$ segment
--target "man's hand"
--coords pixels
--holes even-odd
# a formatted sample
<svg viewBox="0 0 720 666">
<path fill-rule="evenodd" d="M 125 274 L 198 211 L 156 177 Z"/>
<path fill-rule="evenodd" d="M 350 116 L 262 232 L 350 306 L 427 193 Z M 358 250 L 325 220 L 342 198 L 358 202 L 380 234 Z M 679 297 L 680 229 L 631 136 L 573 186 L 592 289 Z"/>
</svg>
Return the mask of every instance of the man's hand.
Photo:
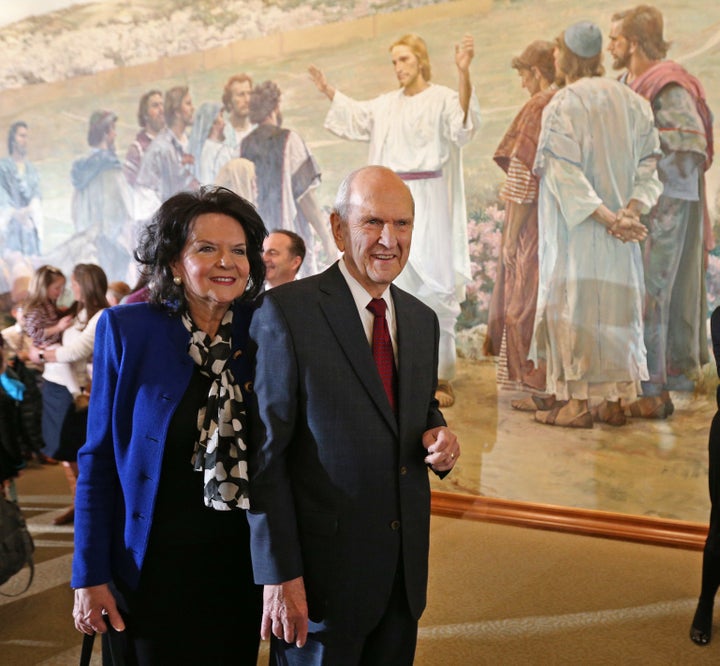
<svg viewBox="0 0 720 666">
<path fill-rule="evenodd" d="M 328 84 L 325 74 L 320 69 L 313 65 L 308 67 L 308 70 L 311 79 L 319 91 L 327 96 L 332 101 L 335 94 L 335 89 L 332 85 Z"/>
<path fill-rule="evenodd" d="M 99 633 L 103 634 L 107 631 L 106 618 L 116 631 L 125 631 L 125 624 L 117 608 L 115 599 L 107 584 L 76 589 L 74 595 L 73 617 L 75 626 L 78 631 L 87 634 Z"/>
<path fill-rule="evenodd" d="M 608 233 L 625 242 L 635 242 L 644 240 L 647 236 L 648 231 L 646 226 L 640 220 L 639 216 L 633 211 L 624 208 L 618 211 L 615 221 L 608 229 Z"/>
<path fill-rule="evenodd" d="M 455 61 L 459 71 L 465 73 L 469 72 L 470 65 L 474 56 L 474 40 L 472 36 L 466 33 L 463 37 L 460 43 L 455 45 Z"/>
<path fill-rule="evenodd" d="M 303 647 L 307 639 L 308 627 L 308 612 L 303 578 L 301 577 L 276 585 L 265 585 L 263 596 L 263 613 L 261 627 L 261 639 L 268 640 L 271 634 L 288 643 L 294 643 L 298 647 Z"/>
<path fill-rule="evenodd" d="M 425 458 L 425 463 L 429 465 L 436 471 L 445 472 L 451 470 L 454 466 L 460 454 L 460 447 L 456 435 L 445 426 L 440 426 L 426 431 L 423 435 L 422 439 L 422 443 L 428 454 Z"/>
</svg>

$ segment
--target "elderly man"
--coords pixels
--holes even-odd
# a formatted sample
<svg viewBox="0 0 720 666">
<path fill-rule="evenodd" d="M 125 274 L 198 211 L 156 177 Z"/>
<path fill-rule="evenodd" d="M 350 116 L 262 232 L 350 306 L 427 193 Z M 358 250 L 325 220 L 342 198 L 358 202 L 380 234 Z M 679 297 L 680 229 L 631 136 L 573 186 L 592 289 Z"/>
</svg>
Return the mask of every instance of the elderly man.
<svg viewBox="0 0 720 666">
<path fill-rule="evenodd" d="M 518 386 L 538 390 L 546 388 L 544 367 L 537 368 L 528 358 L 534 323 L 537 298 L 538 272 L 538 220 L 537 215 L 538 181 L 532 173 L 541 125 L 542 112 L 556 91 L 555 85 L 554 43 L 534 40 L 518 57 L 512 59 L 512 67 L 517 70 L 522 86 L 530 95 L 530 99 L 517 114 L 495 152 L 494 159 L 507 175 L 499 196 L 506 202 L 506 216 L 502 238 L 502 248 L 495 285 L 491 300 L 485 350 L 486 354 L 500 355 L 504 336 L 508 378 Z M 520 409 L 537 409 L 531 397 L 523 400 L 513 401 L 513 407 Z"/>
<path fill-rule="evenodd" d="M 303 262 L 306 252 L 305 243 L 299 235 L 286 229 L 273 229 L 263 241 L 263 260 L 266 270 L 265 283 L 266 290 L 294 280 Z"/>
<path fill-rule="evenodd" d="M 454 401 L 454 394 L 450 381 L 454 378 L 456 365 L 455 326 L 465 294 L 465 287 L 471 280 L 461 148 L 471 140 L 480 122 L 479 104 L 471 86 L 470 66 L 474 53 L 474 40 L 467 34 L 455 48 L 455 61 L 459 77 L 458 91 L 431 82 L 431 68 L 426 44 L 419 36 L 408 33 L 390 46 L 391 58 L 400 89 L 361 103 L 348 97 L 329 84 L 320 69 L 311 66 L 310 73 L 316 87 L 332 101 L 325 123 L 326 129 L 345 138 L 370 142 L 369 163 L 387 166 L 395 171 L 407 182 L 416 203 L 415 235 L 408 266 L 399 277 L 398 285 L 416 296 L 434 310 L 438 317 L 441 330 L 438 397 L 441 406 L 450 406 Z"/>
<path fill-rule="evenodd" d="M 158 90 L 150 90 L 140 97 L 138 109 L 138 123 L 141 129 L 137 134 L 134 141 L 129 146 L 123 165 L 123 171 L 130 186 L 135 185 L 142 158 L 154 138 L 165 126 L 163 98 L 162 93 Z"/>
<path fill-rule="evenodd" d="M 645 289 L 644 337 L 648 356 L 649 379 L 642 384 L 643 396 L 628 407 L 631 415 L 646 418 L 664 418 L 674 411 L 669 390 L 693 391 L 695 385 L 692 379 L 709 359 L 706 328 L 707 308 L 705 281 L 704 249 L 712 249 L 712 229 L 708 214 L 704 174 L 711 164 L 713 155 L 713 121 L 701 83 L 680 65 L 665 58 L 669 45 L 663 38 L 663 17 L 659 10 L 646 4 L 614 15 L 608 49 L 613 57 L 613 68 L 628 70 L 621 78 L 632 89 L 650 101 L 660 136 L 662 156 L 658 163 L 658 174 L 664 188 L 657 204 L 643 220 L 650 229 L 644 255 Z"/>
<path fill-rule="evenodd" d="M 14 250 L 28 256 L 40 254 L 40 237 L 43 219 L 40 201 L 40 182 L 38 173 L 34 165 L 27 159 L 29 126 L 23 121 L 17 121 L 11 125 L 8 134 L 8 156 L 0 160 L 0 246 L 0 252 Z"/>
<path fill-rule="evenodd" d="M 254 162 L 257 184 L 257 208 L 267 227 L 289 229 L 302 237 L 307 249 L 306 259 L 300 270 L 300 278 L 317 273 L 318 267 L 314 249 L 313 228 L 318 235 L 327 255 L 331 254 L 332 242 L 328 226 L 313 192 L 319 185 L 321 176 L 317 162 L 300 136 L 294 131 L 282 128 L 282 117 L 280 109 L 281 91 L 273 81 L 266 81 L 254 88 L 250 102 L 250 120 L 258 126 L 242 140 L 240 156 Z"/>
<path fill-rule="evenodd" d="M 252 505 L 249 515 L 255 581 L 265 585 L 262 636 L 272 635 L 271 662 L 281 664 L 389 664 L 407 666 L 413 663 L 418 621 L 426 602 L 430 501 L 428 467 L 442 476 L 454 466 L 459 454 L 458 442 L 446 425 L 434 396 L 437 379 L 438 320 L 430 309 L 392 284 L 407 262 L 413 228 L 413 199 L 401 178 L 386 168 L 372 166 L 350 174 L 340 186 L 331 220 L 334 239 L 344 256 L 322 274 L 269 290 L 252 321 L 251 338 L 257 345 L 256 379 L 257 411 L 253 418 L 250 470 Z"/>
<path fill-rule="evenodd" d="M 546 358 L 548 391 L 557 399 L 549 411 L 536 411 L 535 419 L 548 425 L 591 428 L 595 419 L 618 427 L 626 422 L 619 400 L 633 399 L 638 381 L 648 378 L 642 331 L 643 274 L 639 240 L 647 234 L 638 217 L 656 203 L 662 187 L 655 170 L 660 145 L 649 104 L 623 84 L 602 76 L 602 38 L 598 26 L 587 21 L 572 25 L 557 39 L 556 69 L 566 84 L 545 107 L 534 170 L 539 177 L 540 278 L 532 358 Z M 591 414 L 588 401 L 592 392 L 604 399 Z"/>
</svg>

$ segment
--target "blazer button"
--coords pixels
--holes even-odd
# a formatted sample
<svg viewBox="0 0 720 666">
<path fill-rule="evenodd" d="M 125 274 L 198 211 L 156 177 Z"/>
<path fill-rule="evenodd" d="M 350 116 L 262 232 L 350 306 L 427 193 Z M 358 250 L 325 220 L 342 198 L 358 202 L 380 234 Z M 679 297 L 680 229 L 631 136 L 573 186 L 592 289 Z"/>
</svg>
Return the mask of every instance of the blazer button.
<svg viewBox="0 0 720 666">
<path fill-rule="evenodd" d="M 400 529 L 400 522 L 399 520 L 395 520 L 390 523 L 390 528 L 394 531 L 396 531 Z"/>
<path fill-rule="evenodd" d="M 402 466 L 399 471 L 401 476 L 405 476 L 407 474 L 408 470 L 406 466 Z"/>
</svg>

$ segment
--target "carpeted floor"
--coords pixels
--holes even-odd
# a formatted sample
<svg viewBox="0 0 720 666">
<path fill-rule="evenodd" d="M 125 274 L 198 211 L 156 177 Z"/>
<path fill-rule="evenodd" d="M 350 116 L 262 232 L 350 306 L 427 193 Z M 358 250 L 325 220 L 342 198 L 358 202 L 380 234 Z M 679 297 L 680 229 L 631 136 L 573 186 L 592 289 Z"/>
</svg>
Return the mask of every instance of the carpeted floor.
<svg viewBox="0 0 720 666">
<path fill-rule="evenodd" d="M 553 664 L 677 664 L 720 664 L 720 639 L 704 648 L 696 647 L 687 637 L 699 586 L 701 554 L 696 552 L 476 522 L 434 518 L 433 525 L 428 609 L 422 620 L 417 663 L 426 666 Z"/>
<path fill-rule="evenodd" d="M 416 663 L 420 666 L 448 666 L 553 664 L 720 664 L 720 619 L 716 622 L 717 640 L 705 649 L 694 646 L 687 636 L 699 585 L 701 553 L 448 518 L 434 517 L 431 530 L 431 560 L 428 608 L 422 620 Z M 30 591 L 16 600 L 0 597 L 0 663 L 4 666 L 63 665 L 78 664 L 80 637 L 72 628 L 70 618 L 72 594 L 68 587 L 73 528 L 54 528 L 50 521 L 68 499 L 63 474 L 57 467 L 30 468 L 17 483 L 22 503 L 36 541 L 37 573 Z M 264 649 L 259 663 L 267 663 Z"/>
</svg>

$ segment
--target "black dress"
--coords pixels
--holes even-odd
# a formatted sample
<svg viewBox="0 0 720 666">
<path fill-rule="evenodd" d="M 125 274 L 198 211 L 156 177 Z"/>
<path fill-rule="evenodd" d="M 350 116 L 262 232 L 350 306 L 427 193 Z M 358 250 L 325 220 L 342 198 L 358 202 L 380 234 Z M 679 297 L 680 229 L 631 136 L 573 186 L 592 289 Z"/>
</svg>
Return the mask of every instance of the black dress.
<svg viewBox="0 0 720 666">
<path fill-rule="evenodd" d="M 244 510 L 216 511 L 203 504 L 203 473 L 194 471 L 191 461 L 194 444 L 198 436 L 197 417 L 199 406 L 206 403 L 210 380 L 195 369 L 191 382 L 169 426 L 148 549 L 144 560 L 138 590 L 131 591 L 119 581 L 117 587 L 123 598 L 119 602 L 126 612 L 129 663 L 164 665 L 169 664 L 255 666 L 257 659 L 262 601 L 262 588 L 253 583 L 250 556 L 248 521 Z"/>
<path fill-rule="evenodd" d="M 701 594 L 691 628 L 691 639 L 699 645 L 706 645 L 710 640 L 712 632 L 713 605 L 715 596 L 720 585 L 720 386 L 718 386 L 716 399 L 718 410 L 714 416 L 710 428 L 708 448 L 709 452 L 709 461 L 708 474 L 711 509 L 708 533 L 703 554 Z M 720 308 L 716 308 L 711 317 L 711 330 L 713 349 L 718 373 L 720 377 Z"/>
</svg>

